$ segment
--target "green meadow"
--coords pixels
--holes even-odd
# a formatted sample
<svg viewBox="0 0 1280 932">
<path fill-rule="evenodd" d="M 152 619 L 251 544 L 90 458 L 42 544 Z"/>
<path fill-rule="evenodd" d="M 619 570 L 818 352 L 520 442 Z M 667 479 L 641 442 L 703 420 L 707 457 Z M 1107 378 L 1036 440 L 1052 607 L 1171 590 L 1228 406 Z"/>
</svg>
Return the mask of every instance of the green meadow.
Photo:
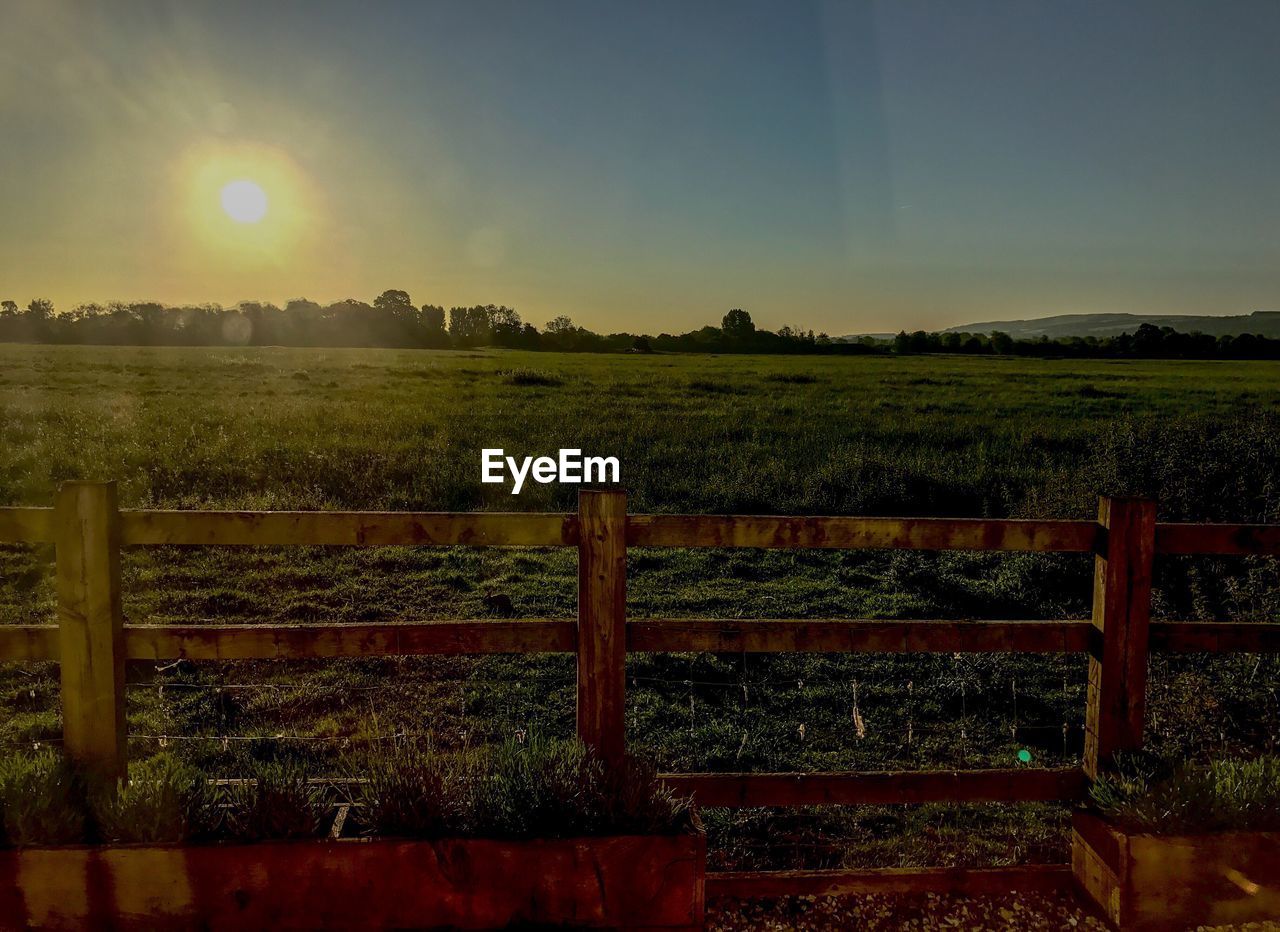
<svg viewBox="0 0 1280 932">
<path fill-rule="evenodd" d="M 1099 493 L 1155 495 L 1164 520 L 1280 521 L 1280 364 L 1264 362 L 1064 361 L 1001 358 L 600 355 L 441 351 L 0 346 L 0 505 L 47 505 L 61 479 L 115 478 L 124 507 L 573 511 L 577 487 L 527 483 L 521 495 L 480 481 L 481 449 L 499 447 L 514 457 L 553 455 L 562 447 L 620 459 L 631 511 L 1092 518 Z M 1078 760 L 1084 709 L 1084 658 L 1004 655 L 733 656 L 637 655 L 628 660 L 628 741 L 669 770 L 796 770 L 1014 767 L 1026 751 L 1035 767 Z M 419 736 L 453 748 L 526 733 L 571 734 L 574 689 L 571 657 L 398 658 L 306 663 L 237 663 L 131 667 L 128 697 L 132 756 L 168 749 L 232 774 L 244 758 L 304 757 L 338 770 L 352 749 Z M 508 595 L 518 616 L 574 617 L 577 555 L 570 551 L 403 548 L 148 548 L 124 554 L 124 610 L 129 623 L 354 622 L 484 617 L 486 595 Z M 1092 568 L 1088 557 L 1042 555 L 634 550 L 628 557 L 630 617 L 1064 618 L 1088 616 Z M 1050 806 L 933 806 L 707 814 L 720 866 L 822 866 L 1064 859 L 1063 809 Z M 1280 712 L 1277 658 L 1226 655 L 1154 659 L 1148 711 L 1152 745 L 1175 754 L 1275 750 Z M 1157 618 L 1275 619 L 1280 601 L 1275 560 L 1167 559 L 1157 565 Z M 0 742 L 9 747 L 56 743 L 59 733 L 56 667 L 0 665 Z M 49 622 L 54 611 L 51 548 L 0 548 L 0 623 Z"/>
</svg>

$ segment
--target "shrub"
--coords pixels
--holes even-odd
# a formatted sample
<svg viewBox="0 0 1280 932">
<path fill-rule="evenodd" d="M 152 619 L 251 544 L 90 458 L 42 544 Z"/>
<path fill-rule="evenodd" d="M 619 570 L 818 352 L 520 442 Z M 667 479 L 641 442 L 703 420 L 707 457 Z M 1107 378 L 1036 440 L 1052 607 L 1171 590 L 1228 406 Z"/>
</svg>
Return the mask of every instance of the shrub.
<svg viewBox="0 0 1280 932">
<path fill-rule="evenodd" d="M 605 772 L 603 787 L 604 810 L 602 823 L 611 826 L 612 831 L 622 834 L 660 834 L 689 831 L 698 827 L 699 823 L 691 798 L 678 796 L 657 778 L 657 770 L 650 762 L 638 759 L 628 759 L 626 767 L 617 773 Z"/>
<path fill-rule="evenodd" d="M 611 771 L 579 741 L 553 741 L 534 737 L 526 744 L 509 741 L 476 754 L 472 762 L 473 777 L 465 784 L 474 795 L 466 828 L 469 835 L 507 837 L 565 837 L 573 835 L 624 834 L 661 834 L 688 830 L 695 822 L 689 800 L 677 798 L 656 779 L 656 770 L 632 759 L 620 770 Z"/>
<path fill-rule="evenodd" d="M 100 792 L 92 794 L 93 812 L 99 835 L 106 842 L 138 843 L 180 842 L 199 838 L 212 832 L 217 822 L 216 796 L 204 775 L 197 769 L 168 754 L 161 754 L 147 761 L 130 764 L 128 780 L 117 781 L 114 793 Z"/>
<path fill-rule="evenodd" d="M 0 760 L 0 808 L 3 812 L 4 843 L 16 846 L 43 844 L 81 844 L 86 837 L 85 793 L 83 780 L 61 756 L 49 750 L 32 756 L 13 754 Z"/>
<path fill-rule="evenodd" d="M 305 772 L 298 764 L 270 762 L 259 764 L 252 778 L 227 785 L 222 806 L 225 812 L 216 833 L 221 837 L 244 841 L 314 837 L 319 832 L 324 813 L 324 798 L 321 789 L 309 781 Z"/>
<path fill-rule="evenodd" d="M 689 382 L 689 388 L 693 391 L 715 394 L 730 394 L 735 395 L 745 393 L 745 389 L 728 383 L 702 379 L 696 379 Z"/>
<path fill-rule="evenodd" d="M 1115 772 L 1098 780 L 1091 789 L 1091 799 L 1096 809 L 1129 830 L 1164 834 L 1195 833 L 1239 830 L 1280 831 L 1280 756 L 1266 756 L 1250 760 L 1222 759 L 1199 765 L 1194 764 L 1175 769 L 1149 756 L 1136 754 L 1118 757 Z"/>
<path fill-rule="evenodd" d="M 370 830 L 375 834 L 420 837 L 460 836 L 514 838 L 633 833 L 658 834 L 688 831 L 695 823 L 691 805 L 657 782 L 654 770 L 633 762 L 613 774 L 579 742 L 545 740 L 534 736 L 526 744 L 510 741 L 494 747 L 451 754 L 435 753 L 411 745 L 380 758 L 364 758 L 363 802 Z"/>
<path fill-rule="evenodd" d="M 1124 394 L 1099 388 L 1091 384 L 1086 384 L 1077 389 L 1077 395 L 1082 398 L 1099 399 L 1109 399 L 1122 398 Z"/>
<path fill-rule="evenodd" d="M 436 754 L 416 743 L 409 743 L 381 753 L 373 751 L 355 758 L 349 767 L 353 777 L 363 778 L 359 793 L 364 818 L 373 834 L 406 837 L 439 837 L 457 829 L 462 816 L 457 781 L 461 778 L 458 770 L 449 764 L 456 764 L 457 759 Z"/>
<path fill-rule="evenodd" d="M 553 387 L 563 385 L 563 379 L 543 370 L 528 368 L 517 368 L 501 373 L 506 383 L 519 386 L 538 386 Z"/>
<path fill-rule="evenodd" d="M 526 744 L 508 741 L 494 748 L 471 753 L 468 763 L 469 779 L 466 786 L 469 795 L 466 827 L 471 834 L 500 837 L 572 835 L 586 833 L 591 825 L 600 822 L 598 762 L 578 742 L 550 741 L 535 737 Z"/>
</svg>

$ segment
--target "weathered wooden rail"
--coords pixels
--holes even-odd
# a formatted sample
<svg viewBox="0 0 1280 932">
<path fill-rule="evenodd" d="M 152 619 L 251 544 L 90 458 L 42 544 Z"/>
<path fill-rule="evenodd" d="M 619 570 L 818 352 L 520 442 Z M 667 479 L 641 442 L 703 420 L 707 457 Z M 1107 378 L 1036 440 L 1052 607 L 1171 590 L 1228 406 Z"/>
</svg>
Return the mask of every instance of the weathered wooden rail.
<svg viewBox="0 0 1280 932">
<path fill-rule="evenodd" d="M 679 515 L 627 515 L 623 491 L 583 491 L 576 514 L 120 511 L 113 483 L 72 482 L 61 485 L 53 508 L 0 508 L 0 543 L 55 543 L 58 624 L 0 626 L 0 660 L 59 662 L 65 751 L 86 765 L 117 775 L 125 768 L 124 664 L 130 660 L 238 660 L 415 654 L 561 652 L 577 655 L 577 733 L 612 763 L 624 756 L 625 655 L 629 652 L 1082 652 L 1089 656 L 1084 758 L 1082 768 L 850 773 L 686 773 L 665 775 L 672 785 L 708 806 L 738 807 L 892 803 L 1076 800 L 1116 752 L 1142 745 L 1148 654 L 1152 652 L 1280 652 L 1280 623 L 1149 622 L 1153 559 L 1158 554 L 1280 555 L 1280 525 L 1158 524 L 1150 500 L 1102 498 L 1097 521 L 1067 521 Z M 120 554 L 123 547 L 156 546 L 395 546 L 576 547 L 579 554 L 579 618 L 363 624 L 198 625 L 124 625 L 121 611 Z M 848 619 L 627 619 L 625 609 L 627 547 L 804 548 L 1016 551 L 1091 553 L 1095 559 L 1093 613 L 1089 620 L 915 621 Z M 708 890 L 732 895 L 903 890 L 974 892 L 1059 885 L 1066 873 L 1062 866 L 981 870 L 888 870 L 736 873 L 711 876 Z"/>
</svg>

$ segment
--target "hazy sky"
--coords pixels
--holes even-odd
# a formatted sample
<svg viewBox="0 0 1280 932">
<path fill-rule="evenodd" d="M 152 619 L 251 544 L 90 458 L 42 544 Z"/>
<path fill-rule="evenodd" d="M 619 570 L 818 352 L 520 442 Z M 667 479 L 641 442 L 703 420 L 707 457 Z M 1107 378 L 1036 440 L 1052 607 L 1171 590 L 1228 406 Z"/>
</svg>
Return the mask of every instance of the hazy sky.
<svg viewBox="0 0 1280 932">
<path fill-rule="evenodd" d="M 941 327 L 976 320 L 1094 311 L 1243 313 L 1280 304 L 1280 2 L 897 1 L 889 3 L 417 0 L 410 2 L 196 2 L 0 0 L 0 298 L 51 297 L 61 309 L 83 301 L 153 299 L 167 302 L 363 298 L 402 287 L 420 304 L 508 303 L 537 325 L 562 312 L 594 330 L 679 331 L 717 320 L 728 307 L 743 306 L 764 326 L 796 325 L 838 333 Z M 218 185 L 242 176 L 262 185 L 271 206 L 260 228 L 231 223 L 218 206 Z"/>
</svg>

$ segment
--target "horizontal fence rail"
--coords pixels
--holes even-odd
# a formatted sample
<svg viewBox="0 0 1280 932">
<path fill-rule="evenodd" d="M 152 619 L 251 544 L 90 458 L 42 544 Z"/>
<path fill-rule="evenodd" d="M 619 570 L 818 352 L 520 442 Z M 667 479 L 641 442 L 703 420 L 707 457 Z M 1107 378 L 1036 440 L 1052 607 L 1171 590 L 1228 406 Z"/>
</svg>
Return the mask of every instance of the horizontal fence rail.
<svg viewBox="0 0 1280 932">
<path fill-rule="evenodd" d="M 1003 802 L 1072 800 L 1082 798 L 1086 783 L 1083 771 L 1077 767 L 1054 769 L 1029 768 L 958 771 L 909 771 L 805 773 L 687 773 L 662 775 L 663 780 L 681 795 L 692 795 L 702 806 L 739 808 L 840 805 L 874 805 L 939 802 Z"/>
<path fill-rule="evenodd" d="M 877 549 L 1091 552 L 1100 529 L 1093 522 L 960 519 L 672 515 L 630 515 L 626 532 L 629 546 L 675 547 Z"/>
<path fill-rule="evenodd" d="M 214 512 L 140 511 L 121 514 L 121 533 L 123 545 L 213 545 L 258 546 L 281 545 L 368 546 L 406 545 L 410 546 L 556 547 L 577 545 L 577 516 L 529 513 Z"/>
<path fill-rule="evenodd" d="M 1186 524 L 1157 524 L 1155 531 L 1155 548 L 1157 553 L 1172 554 L 1258 555 L 1280 555 L 1280 525 Z"/>
<path fill-rule="evenodd" d="M 117 510 L 112 483 L 65 483 L 53 508 L 0 507 L 0 544 L 56 544 L 59 623 L 0 626 L 0 660 L 60 663 L 65 751 L 84 763 L 122 774 L 125 765 L 124 664 L 129 661 L 291 659 L 430 654 L 571 653 L 577 655 L 577 734 L 614 767 L 626 756 L 623 734 L 626 653 L 687 652 L 759 653 L 966 652 L 1085 653 L 1089 664 L 1083 765 L 1065 768 L 807 773 L 674 773 L 661 776 L 674 790 L 710 807 L 774 807 L 949 802 L 1077 801 L 1116 752 L 1141 746 L 1149 652 L 1280 652 L 1280 622 L 1149 621 L 1154 555 L 1278 556 L 1280 525 L 1155 523 L 1153 502 L 1102 498 L 1097 521 L 626 514 L 623 492 L 583 492 L 577 513 L 286 512 Z M 476 619 L 338 624 L 123 624 L 119 571 L 120 548 L 138 546 L 442 546 L 578 548 L 579 610 L 577 619 Z M 1092 554 L 1095 568 L 1093 616 L 1082 620 L 963 620 L 626 618 L 625 589 L 627 547 L 957 550 Z M 1030 865 L 1014 868 L 735 872 L 709 875 L 707 895 L 746 896 L 911 891 L 976 893 L 1059 888 L 1071 874 L 1064 865 Z"/>
<path fill-rule="evenodd" d="M 0 660 L 21 662 L 40 661 L 55 661 L 59 660 L 58 640 L 59 630 L 56 624 L 44 624 L 40 625 L 0 625 Z"/>
<path fill-rule="evenodd" d="M 31 543 L 53 543 L 53 509 L 42 507 L 0 507 L 0 544 Z"/>
<path fill-rule="evenodd" d="M 1152 650 L 1175 653 L 1226 652 L 1257 653 L 1280 653 L 1280 623 L 1268 622 L 1153 622 L 1150 628 L 1150 646 Z"/>
<path fill-rule="evenodd" d="M 226 660 L 324 658 L 403 655 L 575 652 L 577 638 L 576 625 L 571 621 L 534 619 L 519 621 L 496 620 L 369 624 L 274 625 L 125 626 L 125 651 L 129 660 L 155 659 Z"/>
<path fill-rule="evenodd" d="M 569 547 L 578 545 L 578 517 L 574 514 L 471 512 L 293 512 L 126 510 L 120 512 L 123 545 L 234 546 L 438 546 Z M 1095 522 L 1003 519 L 879 518 L 650 514 L 627 516 L 627 545 L 636 547 L 693 548 L 974 550 L 1092 553 L 1106 534 Z M 1176 555 L 1280 555 L 1280 525 L 1163 523 L 1156 525 L 1155 553 Z M 0 509 L 0 544 L 53 542 L 53 508 L 43 507 L 4 507 Z"/>
</svg>

